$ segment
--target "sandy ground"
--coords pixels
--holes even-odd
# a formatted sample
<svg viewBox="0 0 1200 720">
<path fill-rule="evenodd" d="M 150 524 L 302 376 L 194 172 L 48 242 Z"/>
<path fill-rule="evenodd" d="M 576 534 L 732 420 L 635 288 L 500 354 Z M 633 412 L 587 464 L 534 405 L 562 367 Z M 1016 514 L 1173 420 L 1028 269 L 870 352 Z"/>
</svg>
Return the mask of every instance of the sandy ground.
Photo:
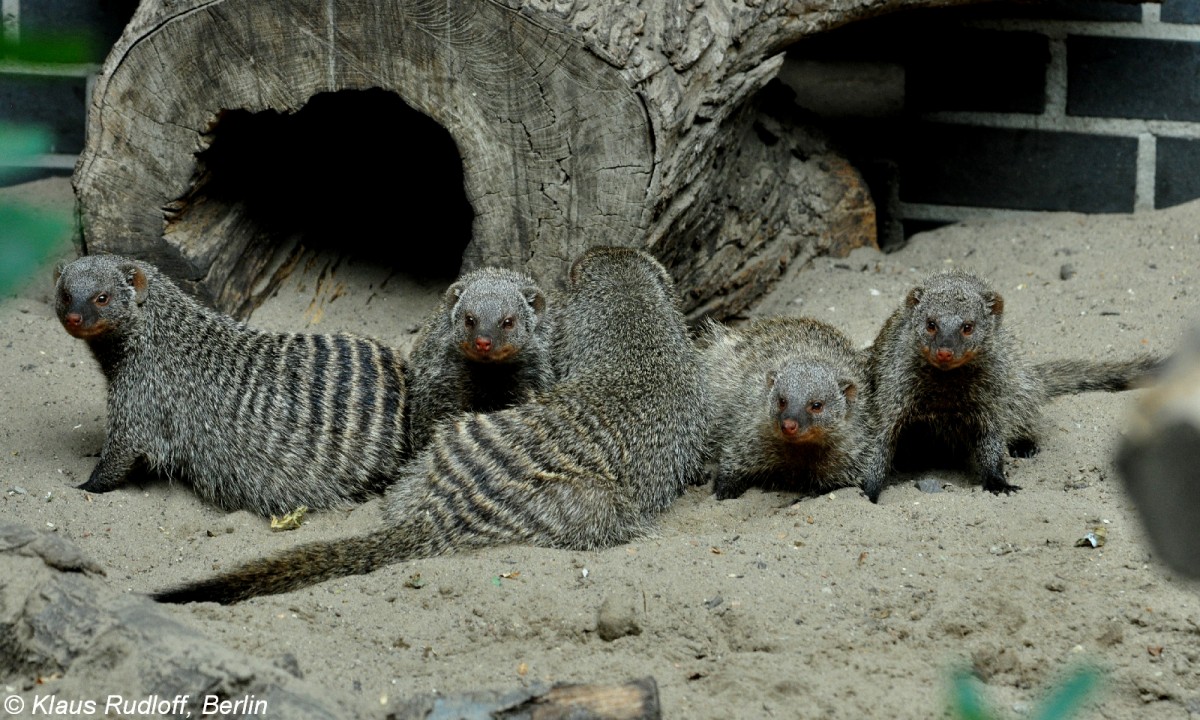
<svg viewBox="0 0 1200 720">
<path fill-rule="evenodd" d="M 926 718 L 946 715 L 950 673 L 974 668 L 985 700 L 1004 717 L 1033 716 L 1044 695 L 1068 672 L 1087 663 L 1102 668 L 1102 683 L 1081 718 L 1200 718 L 1200 587 L 1172 576 L 1156 559 L 1109 459 L 1138 392 L 1065 397 L 1049 405 L 1041 455 L 1009 464 L 1010 479 L 1025 490 L 1004 498 L 983 492 L 963 474 L 939 473 L 945 492 L 924 494 L 909 479 L 886 490 L 877 506 L 849 488 L 814 498 L 751 490 L 740 499 L 717 503 L 706 488 L 694 488 L 663 516 L 658 535 L 604 552 L 587 553 L 511 547 L 414 562 L 232 607 L 203 605 L 173 608 L 175 616 L 239 651 L 294 667 L 357 717 L 380 717 L 382 702 L 417 693 L 513 688 L 532 682 L 617 682 L 652 675 L 667 718 Z M 920 236 L 890 256 L 867 250 L 795 271 L 754 314 L 807 314 L 832 322 L 865 345 L 911 285 L 938 268 L 964 265 L 990 278 L 1006 299 L 1006 322 L 1030 359 L 1128 356 L 1140 351 L 1169 352 L 1189 322 L 1200 316 L 1200 204 L 1133 216 L 1044 215 L 1022 221 L 954 226 Z M 0 303 L 0 518 L 58 531 L 107 568 L 108 584 L 134 593 L 163 588 L 296 543 L 368 532 L 379 522 L 378 500 L 349 511 L 315 513 L 298 531 L 274 532 L 249 513 L 224 513 L 199 501 L 184 483 L 151 482 L 96 496 L 73 489 L 90 474 L 104 436 L 104 382 L 84 344 L 67 336 L 53 317 L 49 273 Z M 407 348 L 420 316 L 433 305 L 440 288 L 344 263 L 333 271 L 317 260 L 250 320 L 255 325 L 282 330 L 354 330 Z M 4 191 L 52 204 L 71 202 L 67 182 L 53 179 Z M 638 633 L 605 642 L 596 631 L 601 606 L 636 625 Z M 1074 544 L 1097 524 L 1107 529 L 1107 544 L 1095 550 Z M 1076 272 L 1061 280 L 1063 264 Z"/>
</svg>

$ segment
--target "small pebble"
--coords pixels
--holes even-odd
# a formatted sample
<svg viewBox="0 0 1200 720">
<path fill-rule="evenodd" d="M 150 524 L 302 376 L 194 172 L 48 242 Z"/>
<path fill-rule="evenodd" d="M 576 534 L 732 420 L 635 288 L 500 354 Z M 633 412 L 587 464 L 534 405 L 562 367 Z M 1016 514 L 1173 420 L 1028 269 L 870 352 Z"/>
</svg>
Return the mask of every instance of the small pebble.
<svg viewBox="0 0 1200 720">
<path fill-rule="evenodd" d="M 1070 279 L 1077 273 L 1073 265 L 1069 263 L 1065 263 L 1060 268 L 1060 278 L 1065 281 Z"/>
<path fill-rule="evenodd" d="M 940 482 L 933 478 L 922 478 L 916 482 L 916 487 L 921 491 L 927 493 L 938 493 L 944 491 Z"/>
</svg>

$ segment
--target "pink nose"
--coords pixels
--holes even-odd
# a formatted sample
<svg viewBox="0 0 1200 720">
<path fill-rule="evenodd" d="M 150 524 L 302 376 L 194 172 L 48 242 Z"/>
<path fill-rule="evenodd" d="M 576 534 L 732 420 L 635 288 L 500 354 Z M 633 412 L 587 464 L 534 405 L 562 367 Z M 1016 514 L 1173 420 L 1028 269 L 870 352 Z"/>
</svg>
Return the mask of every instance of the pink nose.
<svg viewBox="0 0 1200 720">
<path fill-rule="evenodd" d="M 791 418 L 787 418 L 782 421 L 781 426 L 782 432 L 786 435 L 795 435 L 797 432 L 799 427 L 797 421 Z"/>
<path fill-rule="evenodd" d="M 77 327 L 81 326 L 83 321 L 82 317 L 80 313 L 69 313 L 66 317 L 66 324 L 73 327 Z"/>
<path fill-rule="evenodd" d="M 953 352 L 947 349 L 938 349 L 936 353 L 936 359 L 940 362 L 947 362 L 953 359 Z"/>
<path fill-rule="evenodd" d="M 490 338 L 483 337 L 475 338 L 475 347 L 479 352 L 486 353 L 492 349 L 493 344 Z"/>
</svg>

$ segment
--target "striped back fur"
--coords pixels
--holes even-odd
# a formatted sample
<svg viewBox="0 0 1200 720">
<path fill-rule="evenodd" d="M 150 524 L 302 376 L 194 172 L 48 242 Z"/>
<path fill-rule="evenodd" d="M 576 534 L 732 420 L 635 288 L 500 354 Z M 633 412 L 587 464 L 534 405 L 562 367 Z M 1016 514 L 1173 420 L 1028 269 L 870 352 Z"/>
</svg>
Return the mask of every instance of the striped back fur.
<svg viewBox="0 0 1200 720">
<path fill-rule="evenodd" d="M 590 549 L 609 547 L 643 534 L 690 480 L 704 470 L 705 401 L 696 354 L 678 309 L 673 283 L 660 264 L 643 251 L 596 247 L 576 262 L 556 324 L 556 351 L 563 379 L 550 391 L 523 405 L 490 414 L 464 414 L 435 432 L 428 446 L 407 466 L 385 496 L 385 528 L 369 536 L 308 545 L 237 568 L 223 575 L 156 595 L 163 602 L 216 601 L 226 603 L 291 590 L 334 577 L 369 572 L 384 564 L 461 549 L 519 542 L 559 548 Z"/>
<path fill-rule="evenodd" d="M 299 506 L 330 508 L 359 500 L 382 487 L 399 469 L 406 449 L 403 428 L 405 385 L 401 360 L 393 350 L 373 340 L 347 335 L 277 334 L 257 331 L 200 305 L 150 265 L 112 256 L 85 256 L 62 269 L 58 282 L 59 315 L 66 326 L 73 307 L 81 316 L 91 312 L 101 332 L 87 339 L 108 380 L 108 431 L 100 462 L 84 489 L 100 493 L 117 487 L 139 459 L 169 476 L 187 479 L 201 496 L 225 509 L 246 509 L 264 515 L 287 512 Z M 145 285 L 140 295 L 126 286 L 139 271 Z M 86 307 L 99 292 L 113 296 L 103 307 Z"/>
</svg>

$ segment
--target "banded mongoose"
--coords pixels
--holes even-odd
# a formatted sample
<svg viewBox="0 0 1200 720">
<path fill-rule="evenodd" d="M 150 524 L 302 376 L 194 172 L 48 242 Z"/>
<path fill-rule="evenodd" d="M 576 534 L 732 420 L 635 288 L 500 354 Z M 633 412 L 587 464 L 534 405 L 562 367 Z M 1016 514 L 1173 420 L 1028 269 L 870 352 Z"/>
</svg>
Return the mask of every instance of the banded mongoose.
<svg viewBox="0 0 1200 720">
<path fill-rule="evenodd" d="M 408 396 L 408 442 L 413 453 L 424 447 L 437 423 L 462 411 L 491 412 L 529 400 L 535 392 L 548 389 L 555 379 L 551 359 L 551 327 L 544 294 L 529 275 L 501 268 L 486 267 L 468 273 L 448 288 L 439 306 L 426 321 L 407 360 Z"/>
<path fill-rule="evenodd" d="M 560 382 L 533 401 L 493 413 L 464 413 L 435 430 L 428 446 L 411 461 L 384 496 L 384 527 L 368 535 L 305 545 L 157 595 L 159 602 L 236 602 L 260 595 L 282 593 L 336 577 L 370 572 L 390 563 L 472 548 L 517 543 L 576 550 L 603 549 L 641 536 L 705 466 L 705 397 L 698 358 L 679 309 L 675 286 L 665 269 L 646 252 L 627 248 L 592 248 L 573 264 L 556 318 L 555 353 Z"/>
<path fill-rule="evenodd" d="M 703 355 L 714 408 L 713 425 L 718 467 L 713 489 L 718 500 L 738 497 L 751 485 L 801 492 L 817 492 L 859 484 L 865 443 L 871 435 L 861 408 L 860 390 L 866 390 L 865 374 L 851 341 L 835 327 L 808 317 L 775 317 L 755 320 L 733 330 L 713 323 L 708 328 L 708 343 Z"/>
<path fill-rule="evenodd" d="M 903 304 L 888 318 L 871 347 L 864 351 L 868 364 L 869 408 L 880 434 L 862 486 L 867 497 L 875 503 L 891 470 L 967 463 L 978 477 L 984 489 L 993 493 L 1011 493 L 1021 488 L 1008 482 L 1004 470 L 1005 451 L 1022 458 L 1036 454 L 1042 407 L 1051 397 L 1094 390 L 1122 391 L 1159 371 L 1161 359 L 1149 357 L 1110 362 L 1060 360 L 1029 365 L 1020 360 L 1002 322 L 1004 299 L 977 276 L 959 269 L 932 275 L 909 292 Z"/>
<path fill-rule="evenodd" d="M 56 312 L 67 333 L 86 341 L 107 380 L 107 432 L 99 462 L 81 489 L 99 494 L 119 487 L 138 463 L 188 481 L 200 496 L 227 510 L 245 509 L 265 516 L 289 512 L 301 505 L 313 509 L 341 506 L 378 492 L 398 471 L 406 453 L 403 420 L 406 391 L 402 360 L 393 350 L 373 340 L 347 335 L 277 334 L 256 330 L 201 305 L 150 264 L 110 255 L 85 256 L 59 268 L 56 274 Z"/>
</svg>

